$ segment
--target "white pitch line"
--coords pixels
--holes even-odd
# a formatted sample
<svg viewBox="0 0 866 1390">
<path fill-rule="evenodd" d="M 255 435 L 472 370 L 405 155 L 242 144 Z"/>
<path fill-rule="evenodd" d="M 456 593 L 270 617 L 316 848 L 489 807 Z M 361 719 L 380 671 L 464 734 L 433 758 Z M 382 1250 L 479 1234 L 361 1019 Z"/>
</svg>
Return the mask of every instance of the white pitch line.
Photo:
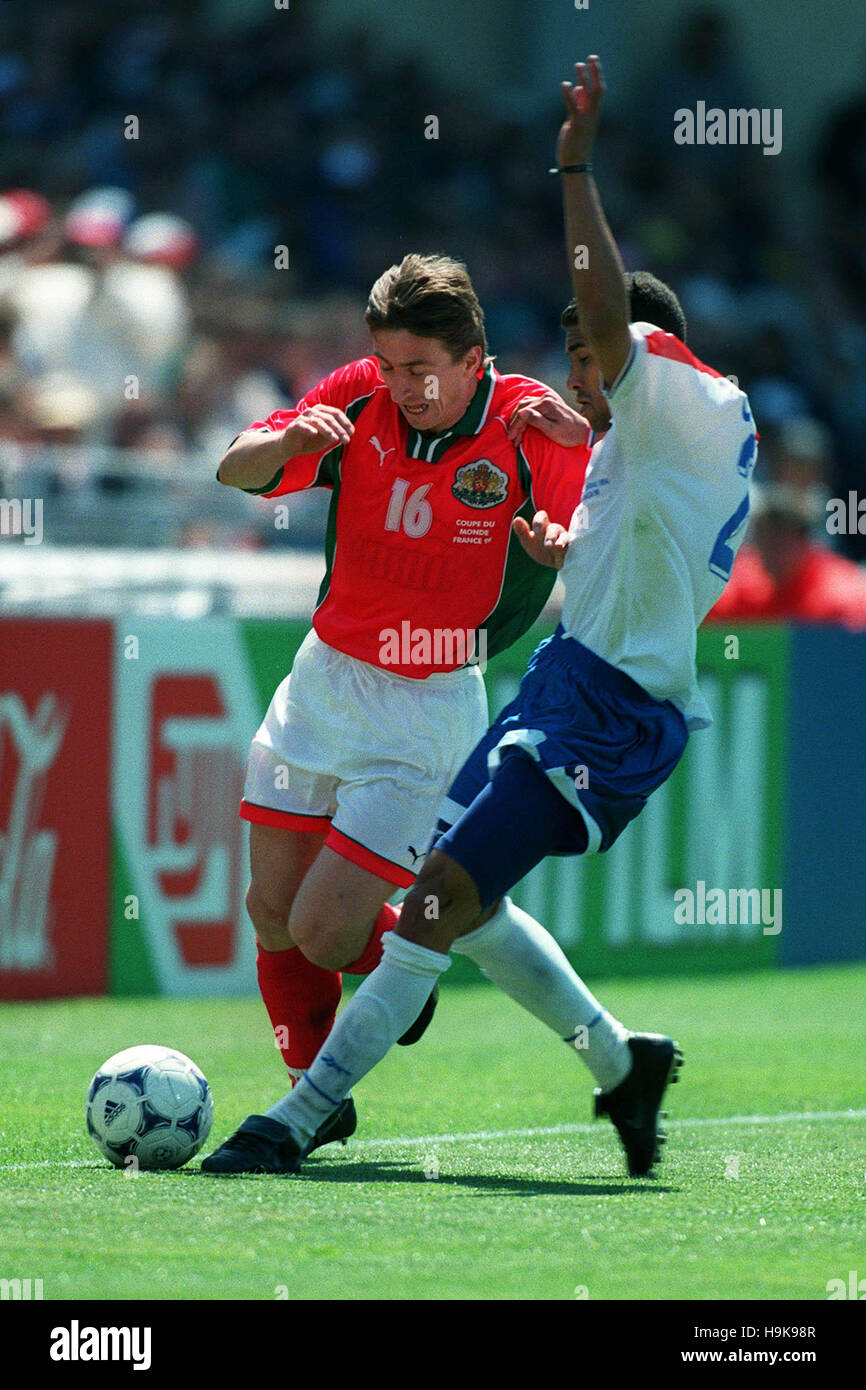
<svg viewBox="0 0 866 1390">
<path fill-rule="evenodd" d="M 450 1133 L 420 1137 L 412 1136 L 351 1141 L 353 1148 L 414 1147 L 437 1144 L 460 1143 L 478 1143 L 506 1139 L 543 1137 L 601 1132 L 595 1123 L 564 1123 L 552 1126 L 459 1133 Z M 761 1125 L 866 1119 L 866 1109 L 852 1109 L 841 1111 L 797 1112 L 778 1115 L 741 1115 L 725 1117 L 699 1117 L 664 1121 L 668 1129 L 715 1128 L 731 1125 Z"/>
<path fill-rule="evenodd" d="M 427 1147 L 437 1144 L 481 1143 L 500 1140 L 602 1133 L 603 1128 L 591 1123 L 563 1123 L 559 1125 L 418 1136 L 405 1136 L 350 1140 L 352 1150 L 377 1150 L 382 1148 Z M 835 1111 L 795 1112 L 776 1115 L 739 1115 L 723 1117 L 697 1117 L 664 1121 L 668 1129 L 721 1128 L 731 1125 L 772 1125 L 776 1124 L 866 1120 L 866 1108 Z M 40 1160 L 29 1163 L 0 1164 L 0 1172 L 23 1171 L 40 1168 L 71 1168 L 92 1166 L 96 1159 Z"/>
</svg>

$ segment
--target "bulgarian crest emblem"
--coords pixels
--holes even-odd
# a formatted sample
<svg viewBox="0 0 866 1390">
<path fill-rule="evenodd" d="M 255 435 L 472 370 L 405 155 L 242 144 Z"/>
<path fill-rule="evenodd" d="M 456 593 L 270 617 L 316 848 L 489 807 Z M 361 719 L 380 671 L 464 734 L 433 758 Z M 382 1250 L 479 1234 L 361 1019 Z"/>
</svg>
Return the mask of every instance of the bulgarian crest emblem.
<svg viewBox="0 0 866 1390">
<path fill-rule="evenodd" d="M 452 493 L 458 500 L 471 507 L 481 509 L 490 508 L 504 501 L 508 494 L 508 475 L 486 458 L 463 465 L 457 469 L 452 487 Z"/>
</svg>

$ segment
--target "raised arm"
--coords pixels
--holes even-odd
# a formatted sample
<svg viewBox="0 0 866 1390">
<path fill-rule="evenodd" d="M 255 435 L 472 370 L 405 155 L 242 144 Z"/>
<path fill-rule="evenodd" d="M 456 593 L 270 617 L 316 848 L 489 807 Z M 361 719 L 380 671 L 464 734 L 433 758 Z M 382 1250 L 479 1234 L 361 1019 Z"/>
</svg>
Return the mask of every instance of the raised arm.
<svg viewBox="0 0 866 1390">
<path fill-rule="evenodd" d="M 562 173 L 567 255 L 582 333 L 599 366 L 605 386 L 611 386 L 624 365 L 631 349 L 628 306 L 623 267 L 618 250 L 604 214 L 591 168 L 592 153 L 605 89 L 601 66 L 597 56 L 590 56 L 586 63 L 575 64 L 576 84 L 561 83 L 567 116 L 558 136 L 557 165 L 560 170 L 575 170 Z"/>
</svg>

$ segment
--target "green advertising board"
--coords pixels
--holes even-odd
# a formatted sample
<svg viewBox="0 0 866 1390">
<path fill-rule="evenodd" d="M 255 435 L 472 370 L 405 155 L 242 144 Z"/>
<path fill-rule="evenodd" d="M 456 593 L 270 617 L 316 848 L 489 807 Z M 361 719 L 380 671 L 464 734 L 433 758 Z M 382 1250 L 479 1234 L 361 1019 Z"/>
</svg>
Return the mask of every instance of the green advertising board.
<svg viewBox="0 0 866 1390">
<path fill-rule="evenodd" d="M 757 628 L 735 635 L 710 627 L 698 633 L 698 677 L 714 716 L 713 726 L 692 735 L 680 765 L 608 853 L 582 858 L 550 858 L 513 891 L 513 899 L 544 924 L 583 971 L 594 976 L 755 968 L 777 960 L 778 922 L 757 921 L 741 909 L 742 898 L 730 899 L 731 890 L 782 889 L 782 872 L 788 633 L 781 629 Z M 487 674 L 492 711 L 497 711 L 513 693 L 525 653 L 514 649 L 492 663 Z M 726 911 L 710 909 L 705 902 L 712 890 L 724 890 Z M 695 911 L 689 915 L 684 890 L 694 896 Z"/>
<path fill-rule="evenodd" d="M 111 986 L 113 993 L 234 993 L 255 990 L 254 947 L 243 901 L 247 876 L 247 826 L 236 817 L 247 746 L 309 627 L 302 622 L 213 618 L 194 624 L 158 619 L 136 622 L 134 632 L 116 623 L 113 872 Z M 679 767 L 608 853 L 587 858 L 549 859 L 514 890 L 514 898 L 548 928 L 585 975 L 723 971 L 757 967 L 779 959 L 777 923 L 705 905 L 735 890 L 772 889 L 782 882 L 785 747 L 789 633 L 777 628 L 753 628 L 733 634 L 709 627 L 698 634 L 699 677 L 716 722 L 693 736 Z M 485 671 L 492 716 L 514 695 L 534 646 L 551 629 L 539 625 Z M 475 974 L 467 961 L 455 959 L 450 980 Z"/>
</svg>

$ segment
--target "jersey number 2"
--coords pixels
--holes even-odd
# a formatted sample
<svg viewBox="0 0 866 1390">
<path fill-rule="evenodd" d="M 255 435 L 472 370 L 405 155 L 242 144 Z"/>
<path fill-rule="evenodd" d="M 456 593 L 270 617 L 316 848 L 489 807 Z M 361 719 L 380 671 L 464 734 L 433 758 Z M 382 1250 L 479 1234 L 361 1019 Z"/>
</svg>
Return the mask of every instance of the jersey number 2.
<svg viewBox="0 0 866 1390">
<path fill-rule="evenodd" d="M 737 509 L 721 528 L 714 544 L 709 561 L 709 568 L 711 572 L 726 581 L 730 576 L 735 556 L 729 541 L 735 536 L 747 519 L 750 507 L 750 500 L 748 490 Z M 745 441 L 739 457 L 737 468 L 741 475 L 747 479 L 755 463 L 757 439 L 753 430 Z M 744 418 L 751 419 L 743 406 Z"/>
</svg>

